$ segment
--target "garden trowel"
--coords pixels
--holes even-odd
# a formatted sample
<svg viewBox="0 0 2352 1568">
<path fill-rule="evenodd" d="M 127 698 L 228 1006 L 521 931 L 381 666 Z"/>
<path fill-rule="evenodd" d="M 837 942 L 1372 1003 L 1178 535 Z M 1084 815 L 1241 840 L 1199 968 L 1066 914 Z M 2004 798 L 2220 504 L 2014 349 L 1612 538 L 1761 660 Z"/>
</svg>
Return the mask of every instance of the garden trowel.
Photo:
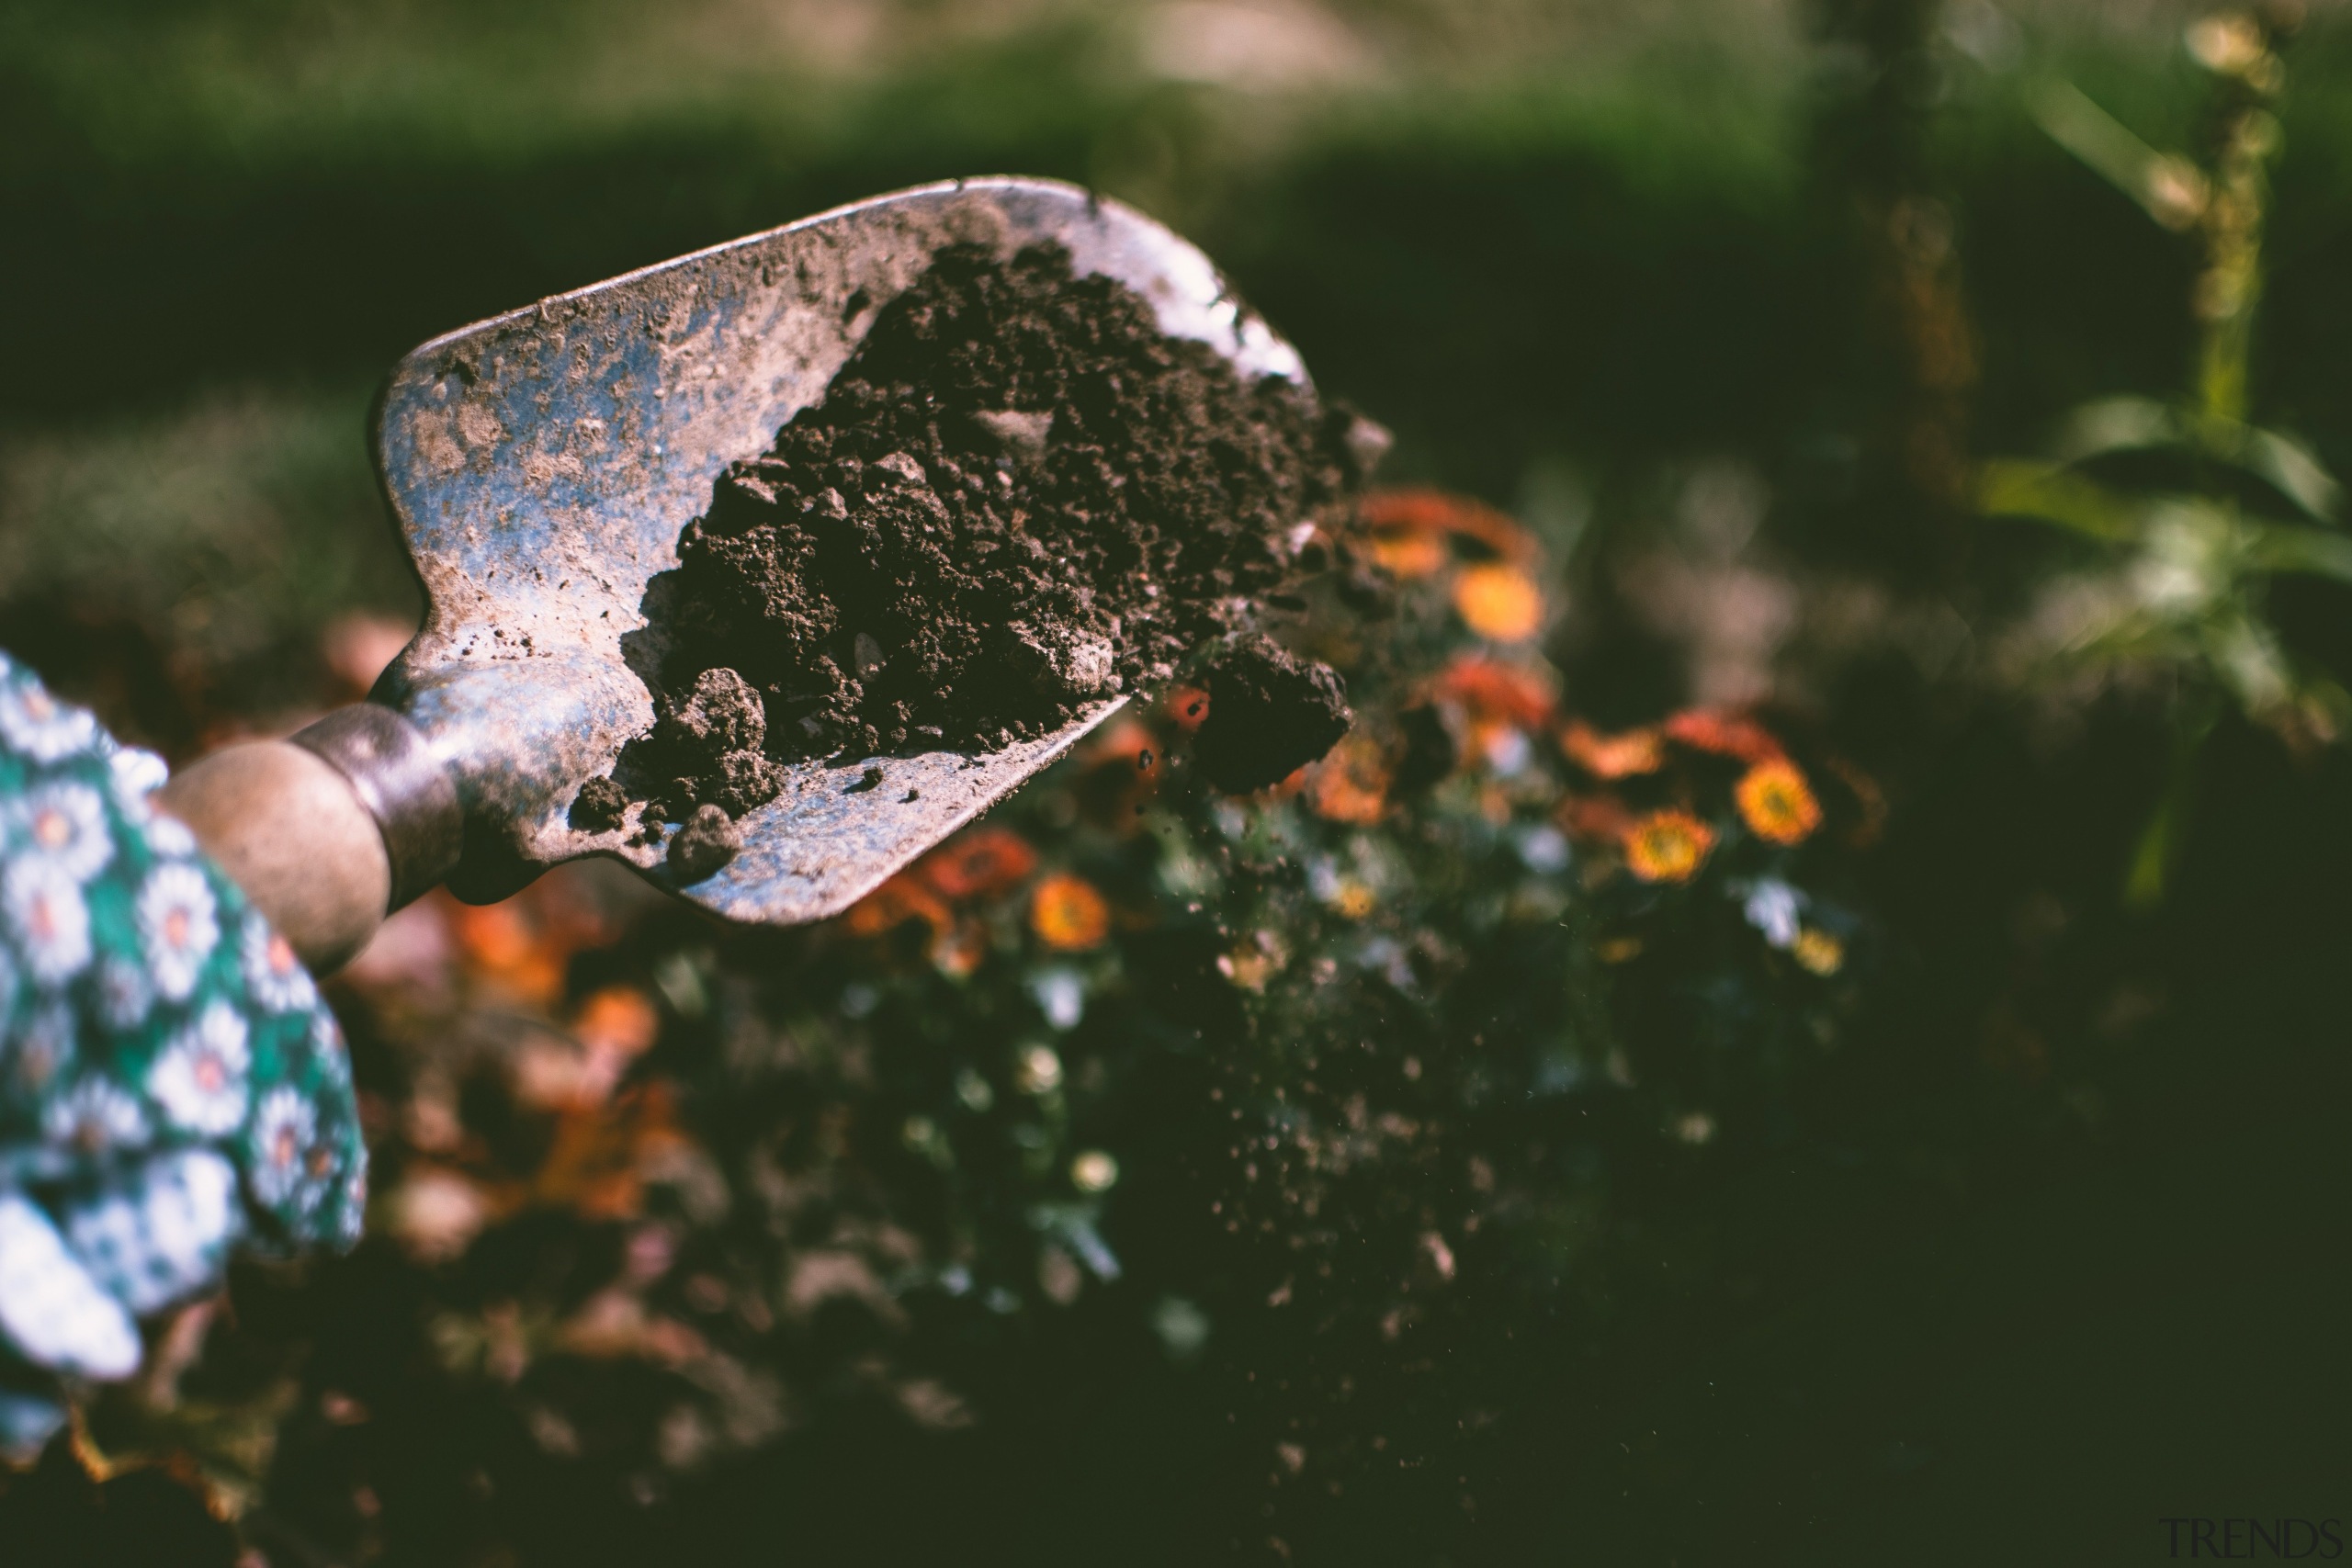
<svg viewBox="0 0 2352 1568">
<path fill-rule="evenodd" d="M 1204 254 L 1160 225 L 1121 205 L 1059 183 L 992 177 L 883 196 L 554 298 L 429 341 L 396 366 L 375 409 L 373 440 L 381 483 L 429 599 L 423 629 L 360 705 L 336 711 L 285 741 L 237 746 L 185 769 L 163 796 L 313 964 L 329 968 L 354 952 L 387 913 L 443 881 L 471 902 L 506 896 L 554 863 L 592 854 L 618 858 L 670 890 L 730 919 L 790 925 L 835 914 L 1058 757 L 1119 705 L 1098 703 L 1053 733 L 993 752 L 824 759 L 790 765 L 784 793 L 735 823 L 741 848 L 715 874 L 688 882 L 659 834 L 575 830 L 567 814 L 583 782 L 609 773 L 623 745 L 652 727 L 661 632 L 641 611 L 650 578 L 676 565 L 680 530 L 707 508 L 723 466 L 763 451 L 795 412 L 818 400 L 886 303 L 918 278 L 942 245 L 977 243 L 1002 256 L 1038 242 L 1061 244 L 1080 275 L 1108 274 L 1151 302 L 1164 332 L 1210 343 L 1246 376 L 1306 379 L 1299 355 L 1237 299 Z"/>
</svg>

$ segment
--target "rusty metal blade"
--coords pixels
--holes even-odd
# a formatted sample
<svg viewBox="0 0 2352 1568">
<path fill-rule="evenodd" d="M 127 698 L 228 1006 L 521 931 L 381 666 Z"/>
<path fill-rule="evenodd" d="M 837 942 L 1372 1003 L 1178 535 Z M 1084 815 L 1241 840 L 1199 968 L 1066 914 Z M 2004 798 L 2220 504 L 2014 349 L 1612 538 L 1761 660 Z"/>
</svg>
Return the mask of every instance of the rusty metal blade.
<svg viewBox="0 0 2352 1568">
<path fill-rule="evenodd" d="M 714 912 L 740 920 L 796 924 L 838 912 L 1067 750 L 1120 705 L 1102 703 L 1049 737 L 980 756 L 948 753 L 797 764 L 781 796 L 741 820 L 745 851 L 715 876 L 678 887 L 659 846 L 571 829 L 568 805 L 655 716 L 644 679 L 662 651 L 642 604 L 653 576 L 675 566 L 678 533 L 705 509 L 724 464 L 763 451 L 793 414 L 819 399 L 887 301 L 916 279 L 944 243 L 981 243 L 1002 254 L 1044 240 L 1067 246 L 1080 272 L 1114 276 L 1151 301 L 1166 332 L 1210 343 L 1248 374 L 1307 378 L 1296 353 L 1240 303 L 1204 255 L 1162 226 L 1119 204 L 1059 183 L 996 177 L 944 184 L 878 197 L 583 288 L 432 340 L 400 362 L 379 400 L 373 437 L 382 485 L 430 598 L 425 626 L 373 694 L 416 723 L 456 781 L 467 820 L 465 862 L 450 882 L 464 897 L 495 897 L 556 863 L 586 855 L 612 855 Z"/>
</svg>

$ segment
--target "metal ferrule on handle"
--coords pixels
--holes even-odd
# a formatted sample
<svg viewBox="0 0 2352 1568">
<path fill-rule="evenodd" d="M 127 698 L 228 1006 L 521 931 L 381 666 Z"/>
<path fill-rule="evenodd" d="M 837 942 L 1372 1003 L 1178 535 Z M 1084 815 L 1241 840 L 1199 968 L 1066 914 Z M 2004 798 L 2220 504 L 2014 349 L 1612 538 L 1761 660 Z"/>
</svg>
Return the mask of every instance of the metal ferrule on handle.
<svg viewBox="0 0 2352 1568">
<path fill-rule="evenodd" d="M 321 758 L 341 773 L 380 832 L 391 875 L 387 913 L 402 908 L 447 878 L 458 865 L 462 847 L 462 817 L 457 786 L 418 728 L 394 710 L 373 703 L 341 707 L 290 737 L 290 742 Z"/>
</svg>

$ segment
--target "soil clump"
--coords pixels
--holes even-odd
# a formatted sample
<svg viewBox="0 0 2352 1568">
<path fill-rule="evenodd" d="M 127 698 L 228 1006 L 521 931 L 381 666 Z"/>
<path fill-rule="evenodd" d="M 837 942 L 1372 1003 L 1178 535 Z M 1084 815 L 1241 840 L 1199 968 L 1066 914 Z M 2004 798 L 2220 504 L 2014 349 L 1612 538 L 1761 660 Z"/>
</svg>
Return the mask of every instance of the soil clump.
<svg viewBox="0 0 2352 1568">
<path fill-rule="evenodd" d="M 1240 638 L 1205 674 L 1209 709 L 1193 739 L 1193 761 L 1212 785 L 1229 794 L 1248 793 L 1274 785 L 1298 768 L 1322 757 L 1347 731 L 1353 719 L 1340 676 L 1326 665 L 1302 660 L 1266 637 L 1254 635 Z"/>
<path fill-rule="evenodd" d="M 1193 650 L 1247 622 L 1250 609 L 1329 555 L 1308 541 L 1342 539 L 1376 442 L 1356 416 L 1278 377 L 1247 380 L 1207 344 L 1164 335 L 1145 299 L 1107 276 L 1075 276 L 1067 251 L 1041 245 L 1002 261 L 977 246 L 943 249 L 915 285 L 888 303 L 821 400 L 794 417 L 767 453 L 729 465 L 705 513 L 683 532 L 679 565 L 648 593 L 647 613 L 663 636 L 655 728 L 624 751 L 617 785 L 582 793 L 571 819 L 583 829 L 612 830 L 635 797 L 673 821 L 711 805 L 736 818 L 778 794 L 786 761 L 934 750 L 989 750 L 1051 731 L 1091 702 L 1168 682 Z"/>
</svg>

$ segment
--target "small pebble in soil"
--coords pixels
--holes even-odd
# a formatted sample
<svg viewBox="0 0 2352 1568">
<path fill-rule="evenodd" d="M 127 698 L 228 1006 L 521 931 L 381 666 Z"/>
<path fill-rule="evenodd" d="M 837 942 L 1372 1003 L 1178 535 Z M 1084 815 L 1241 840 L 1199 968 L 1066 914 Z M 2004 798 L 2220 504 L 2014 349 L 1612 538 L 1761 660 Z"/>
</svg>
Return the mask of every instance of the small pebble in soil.
<svg viewBox="0 0 2352 1568">
<path fill-rule="evenodd" d="M 611 832 L 622 826 L 630 802 L 626 792 L 609 777 L 594 777 L 582 785 L 568 814 L 569 824 L 576 830 L 593 833 Z"/>
<path fill-rule="evenodd" d="M 699 806 L 672 839 L 667 852 L 669 865 L 681 886 L 697 883 L 718 872 L 733 860 L 742 848 L 740 832 L 726 812 L 715 805 Z"/>
</svg>

